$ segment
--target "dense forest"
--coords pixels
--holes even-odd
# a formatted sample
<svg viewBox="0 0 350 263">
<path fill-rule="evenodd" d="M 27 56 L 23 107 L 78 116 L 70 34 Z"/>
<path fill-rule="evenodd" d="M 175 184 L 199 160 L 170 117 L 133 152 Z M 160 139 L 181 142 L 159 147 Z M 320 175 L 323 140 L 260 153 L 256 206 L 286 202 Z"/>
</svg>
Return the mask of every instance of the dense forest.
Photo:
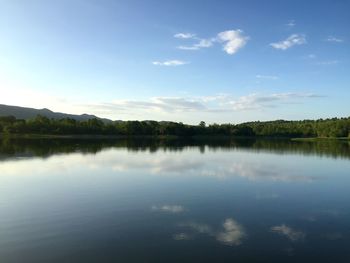
<svg viewBox="0 0 350 263">
<path fill-rule="evenodd" d="M 182 123 L 170 122 L 144 121 L 125 121 L 105 122 L 96 118 L 83 121 L 78 121 L 70 118 L 58 119 L 50 119 L 44 116 L 39 115 L 32 119 L 24 120 L 9 116 L 0 117 L 0 133 L 5 134 L 34 134 L 57 135 L 114 135 L 129 136 L 142 135 L 165 136 L 169 135 L 180 136 L 209 136 L 213 135 L 234 136 L 246 136 L 250 137 L 255 136 L 292 137 L 298 138 L 309 137 L 350 137 L 350 118 L 339 118 L 312 120 L 294 121 L 287 121 L 281 120 L 262 122 L 250 122 L 239 124 L 213 124 L 207 125 L 203 121 L 196 125 L 187 125 Z"/>
</svg>

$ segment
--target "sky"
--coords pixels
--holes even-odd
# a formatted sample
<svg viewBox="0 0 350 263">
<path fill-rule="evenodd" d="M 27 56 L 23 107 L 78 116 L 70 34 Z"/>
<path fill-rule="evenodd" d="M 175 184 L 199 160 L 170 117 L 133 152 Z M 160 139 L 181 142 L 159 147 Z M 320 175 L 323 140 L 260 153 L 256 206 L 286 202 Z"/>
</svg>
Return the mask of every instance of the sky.
<svg viewBox="0 0 350 263">
<path fill-rule="evenodd" d="M 165 120 L 196 124 L 203 120 L 208 123 L 238 123 L 247 121 L 285 119 L 290 120 L 335 117 L 345 117 L 350 115 L 350 29 L 350 1 L 343 0 L 321 1 L 286 0 L 282 1 L 237 0 L 233 1 L 197 0 L 146 0 L 142 1 L 128 0 L 0 0 L 0 104 L 50 109 L 54 111 L 78 114 L 87 113 L 115 120 Z"/>
</svg>

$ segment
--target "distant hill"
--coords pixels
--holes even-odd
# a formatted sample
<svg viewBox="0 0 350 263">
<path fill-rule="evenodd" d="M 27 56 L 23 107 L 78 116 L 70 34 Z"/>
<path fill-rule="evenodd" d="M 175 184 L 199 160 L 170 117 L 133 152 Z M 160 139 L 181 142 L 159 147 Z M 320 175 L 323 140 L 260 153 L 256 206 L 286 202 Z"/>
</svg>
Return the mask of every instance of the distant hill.
<svg viewBox="0 0 350 263">
<path fill-rule="evenodd" d="M 100 118 L 94 115 L 90 115 L 86 114 L 78 115 L 62 113 L 58 112 L 54 112 L 50 110 L 45 108 L 43 109 L 38 109 L 23 107 L 0 104 L 0 116 L 13 116 L 17 118 L 18 119 L 30 119 L 35 117 L 39 115 L 45 116 L 51 119 L 56 119 L 69 118 L 74 119 L 80 121 L 82 121 L 95 118 L 99 119 L 105 122 L 111 122 L 111 120 L 103 118 Z"/>
</svg>

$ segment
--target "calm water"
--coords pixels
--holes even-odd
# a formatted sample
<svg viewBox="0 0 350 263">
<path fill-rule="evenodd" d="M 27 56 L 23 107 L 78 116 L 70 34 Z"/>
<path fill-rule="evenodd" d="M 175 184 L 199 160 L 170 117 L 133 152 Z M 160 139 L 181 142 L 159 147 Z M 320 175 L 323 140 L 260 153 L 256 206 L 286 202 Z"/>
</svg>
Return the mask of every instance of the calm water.
<svg viewBox="0 0 350 263">
<path fill-rule="evenodd" d="M 350 144 L 346 142 L 331 142 L 307 143 L 283 141 L 252 140 L 178 141 L 122 140 L 118 141 L 74 140 L 4 140 L 0 142 L 0 262 L 245 262 L 350 262 Z"/>
</svg>

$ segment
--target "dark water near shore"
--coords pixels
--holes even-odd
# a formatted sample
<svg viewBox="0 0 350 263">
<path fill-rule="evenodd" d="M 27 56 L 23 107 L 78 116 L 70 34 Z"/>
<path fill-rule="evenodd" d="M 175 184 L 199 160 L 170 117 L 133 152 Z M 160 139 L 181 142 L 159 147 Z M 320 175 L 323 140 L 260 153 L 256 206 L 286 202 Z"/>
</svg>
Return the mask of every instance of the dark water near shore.
<svg viewBox="0 0 350 263">
<path fill-rule="evenodd" d="M 226 139 L 204 140 L 77 140 L 73 139 L 41 140 L 0 140 L 0 262 L 237 262 L 350 262 L 350 145 L 348 141 L 295 142 L 282 140 L 232 140 Z"/>
</svg>

